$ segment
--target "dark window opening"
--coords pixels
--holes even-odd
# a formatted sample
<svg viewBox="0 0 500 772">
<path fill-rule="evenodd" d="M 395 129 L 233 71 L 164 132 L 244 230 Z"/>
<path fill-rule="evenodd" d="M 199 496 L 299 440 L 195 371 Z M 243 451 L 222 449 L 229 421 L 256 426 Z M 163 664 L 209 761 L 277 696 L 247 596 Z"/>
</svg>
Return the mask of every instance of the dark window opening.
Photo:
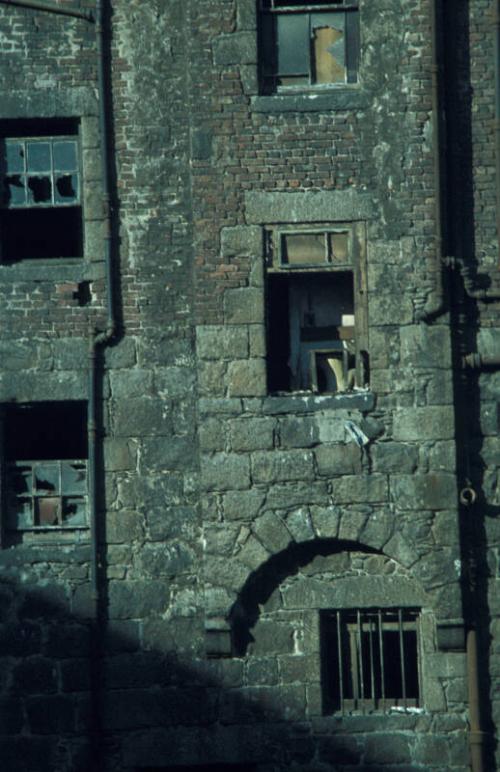
<svg viewBox="0 0 500 772">
<path fill-rule="evenodd" d="M 87 427 L 86 402 L 40 402 L 6 407 L 4 426 L 4 440 L 7 483 L 7 526 L 10 530 L 87 527 Z"/>
<path fill-rule="evenodd" d="M 324 713 L 357 711 L 384 710 L 396 706 L 407 708 L 419 706 L 418 643 L 418 611 L 413 609 L 361 609 L 323 612 L 321 616 L 321 647 Z"/>
<path fill-rule="evenodd" d="M 262 87 L 265 93 L 286 90 L 291 87 L 327 87 L 356 83 L 358 79 L 359 57 L 359 15 L 357 2 L 345 2 L 338 0 L 315 2 L 302 2 L 278 0 L 261 0 L 260 27 L 260 55 Z"/>
<path fill-rule="evenodd" d="M 309 390 L 320 393 L 345 391 L 355 385 L 355 350 L 353 272 L 337 272 L 329 274 L 320 273 L 295 275 L 286 274 L 270 275 L 268 283 L 269 333 L 268 354 L 269 370 L 269 387 L 271 391 L 292 391 Z"/>
<path fill-rule="evenodd" d="M 81 197 L 81 180 L 78 123 L 72 120 L 35 121 L 3 121 L 0 125 L 0 174 L 2 181 L 0 192 L 0 237 L 1 259 L 5 262 L 29 259 L 66 258 L 83 257 L 83 239 Z"/>
<path fill-rule="evenodd" d="M 83 253 L 83 241 L 81 211 L 79 207 L 54 209 L 6 209 L 0 210 L 0 226 L 2 258 L 4 262 L 12 262 L 25 259 L 40 259 L 81 257 Z"/>
</svg>

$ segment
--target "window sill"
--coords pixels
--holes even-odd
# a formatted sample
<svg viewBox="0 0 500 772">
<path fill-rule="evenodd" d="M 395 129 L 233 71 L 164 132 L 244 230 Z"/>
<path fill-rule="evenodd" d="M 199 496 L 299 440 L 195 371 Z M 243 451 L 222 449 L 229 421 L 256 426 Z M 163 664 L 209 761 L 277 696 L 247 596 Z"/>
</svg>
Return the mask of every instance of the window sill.
<svg viewBox="0 0 500 772">
<path fill-rule="evenodd" d="M 39 259 L 0 264 L 0 282 L 12 283 L 14 281 L 72 281 L 93 280 L 104 277 L 104 263 L 87 261 L 83 258 L 55 258 L 51 259 Z"/>
<path fill-rule="evenodd" d="M 322 92 L 290 94 L 278 94 L 267 96 L 256 96 L 251 98 L 251 109 L 256 112 L 270 113 L 289 112 L 325 112 L 335 110 L 345 110 L 365 108 L 369 106 L 370 100 L 369 93 L 356 87 L 352 88 L 344 88 Z"/>
<path fill-rule="evenodd" d="M 368 411 L 374 408 L 375 402 L 375 395 L 369 391 L 354 391 L 335 394 L 314 394 L 306 392 L 294 394 L 271 395 L 263 399 L 262 412 L 266 414 L 301 413 L 305 413 L 335 409 Z"/>
</svg>

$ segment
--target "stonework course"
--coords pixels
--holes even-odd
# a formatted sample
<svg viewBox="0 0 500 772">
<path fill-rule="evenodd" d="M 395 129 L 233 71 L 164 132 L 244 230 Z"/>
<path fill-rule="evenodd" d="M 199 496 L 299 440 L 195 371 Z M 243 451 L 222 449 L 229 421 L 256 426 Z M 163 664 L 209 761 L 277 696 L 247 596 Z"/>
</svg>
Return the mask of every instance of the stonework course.
<svg viewBox="0 0 500 772">
<path fill-rule="evenodd" d="M 146 772 L 185 771 L 293 772 L 461 772 L 497 769 L 496 729 L 500 720 L 499 484 L 500 316 L 497 154 L 494 23 L 490 1 L 390 0 L 321 4 L 248 0 L 56 0 L 44 3 L 0 0 L 0 176 L 0 536 L 0 767 L 6 772 Z M 306 74 L 285 64 L 293 53 L 282 30 L 307 18 Z M 78 173 L 67 162 L 68 145 L 78 148 Z M 53 185 L 40 159 L 50 145 Z"/>
</svg>

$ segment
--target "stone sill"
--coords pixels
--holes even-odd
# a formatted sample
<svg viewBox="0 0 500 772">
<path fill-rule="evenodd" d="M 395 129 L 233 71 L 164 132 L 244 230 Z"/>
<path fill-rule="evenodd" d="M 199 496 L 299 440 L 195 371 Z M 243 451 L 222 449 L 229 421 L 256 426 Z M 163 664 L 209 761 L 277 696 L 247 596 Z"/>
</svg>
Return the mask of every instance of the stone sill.
<svg viewBox="0 0 500 772">
<path fill-rule="evenodd" d="M 84 280 L 94 280 L 105 277 L 104 262 L 91 262 L 81 258 L 67 259 L 54 258 L 47 260 L 25 260 L 14 263 L 0 264 L 0 283 L 12 283 L 20 281 L 63 281 L 78 282 Z"/>
<path fill-rule="evenodd" d="M 369 107 L 370 97 L 368 93 L 355 87 L 322 92 L 293 94 L 279 94 L 268 96 L 253 96 L 250 101 L 251 109 L 256 112 L 270 113 L 291 112 L 325 112 L 337 110 L 351 110 Z"/>
<path fill-rule="evenodd" d="M 262 409 L 263 414 L 305 413 L 328 410 L 351 410 L 368 411 L 374 408 L 375 402 L 374 393 L 366 391 L 358 391 L 332 395 L 302 394 L 278 395 L 268 397 L 263 400 Z"/>
</svg>

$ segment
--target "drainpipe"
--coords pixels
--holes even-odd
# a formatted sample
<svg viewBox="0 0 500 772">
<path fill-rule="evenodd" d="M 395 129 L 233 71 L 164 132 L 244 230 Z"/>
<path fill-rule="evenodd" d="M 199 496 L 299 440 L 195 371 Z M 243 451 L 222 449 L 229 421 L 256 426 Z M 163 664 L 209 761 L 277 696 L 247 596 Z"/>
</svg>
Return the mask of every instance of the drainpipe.
<svg viewBox="0 0 500 772">
<path fill-rule="evenodd" d="M 101 331 L 95 331 L 91 334 L 89 344 L 89 387 L 88 410 L 88 466 L 91 550 L 91 567 L 92 595 L 95 606 L 96 616 L 99 616 L 100 600 L 100 568 L 102 564 L 99 540 L 97 501 L 97 480 L 96 457 L 97 435 L 97 357 L 99 348 L 103 348 L 110 343 L 116 333 L 115 302 L 112 269 L 110 188 L 108 142 L 108 109 L 106 83 L 104 39 L 104 0 L 96 0 L 96 37 L 98 60 L 98 70 L 97 74 L 99 106 L 99 128 L 101 155 L 102 192 L 104 215 L 104 248 L 107 319 L 106 328 Z"/>
<path fill-rule="evenodd" d="M 84 19 L 93 23 L 94 18 L 91 12 L 86 12 L 61 6 L 47 0 L 0 0 L 0 4 L 17 6 L 37 10 Z"/>
<path fill-rule="evenodd" d="M 438 28 L 436 0 L 430 0 L 431 44 L 431 98 L 432 102 L 431 113 L 433 133 L 433 167 L 435 191 L 435 201 L 434 205 L 435 227 L 433 264 L 434 282 L 434 288 L 424 308 L 416 314 L 417 321 L 429 322 L 431 318 L 445 311 L 442 269 L 442 221 L 441 202 L 442 192 L 440 154 L 439 99 Z"/>
<path fill-rule="evenodd" d="M 477 634 L 475 629 L 470 629 L 467 634 L 467 641 L 466 645 L 467 655 L 467 668 L 469 700 L 469 717 L 470 721 L 469 740 L 470 746 L 471 768 L 472 772 L 484 772 L 484 747 L 486 739 L 486 734 L 482 729 L 478 675 L 478 663 Z"/>
</svg>

